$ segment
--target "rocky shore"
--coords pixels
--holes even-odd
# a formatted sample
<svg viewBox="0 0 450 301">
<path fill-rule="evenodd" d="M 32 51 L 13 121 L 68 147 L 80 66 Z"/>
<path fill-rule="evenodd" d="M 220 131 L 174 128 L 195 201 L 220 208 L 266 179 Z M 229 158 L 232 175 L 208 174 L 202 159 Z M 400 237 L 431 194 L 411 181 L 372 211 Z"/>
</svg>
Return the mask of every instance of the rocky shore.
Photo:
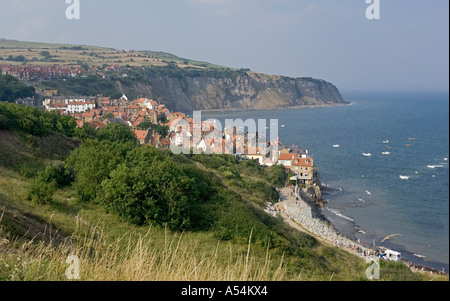
<svg viewBox="0 0 450 301">
<path fill-rule="evenodd" d="M 294 223 L 299 226 L 300 230 L 308 233 L 334 246 L 342 248 L 362 258 L 370 258 L 379 254 L 370 247 L 366 245 L 362 242 L 353 240 L 339 233 L 321 212 L 324 204 L 320 199 L 310 195 L 307 189 L 300 191 L 300 197 L 297 198 L 292 188 L 286 187 L 279 191 L 280 201 L 274 205 L 268 203 L 265 211 L 270 214 L 274 215 L 281 214 L 287 222 Z M 415 265 L 405 261 L 402 261 L 411 268 L 414 272 L 422 272 L 436 274 L 444 274 L 443 272 L 427 267 Z"/>
<path fill-rule="evenodd" d="M 267 211 L 273 214 L 284 213 L 288 219 L 292 220 L 301 226 L 306 231 L 334 245 L 347 248 L 361 254 L 372 255 L 372 250 L 366 247 L 361 243 L 350 239 L 339 233 L 327 220 L 320 212 L 320 208 L 314 208 L 309 204 L 314 203 L 318 203 L 314 200 L 304 201 L 305 196 L 301 197 L 297 200 L 295 196 L 292 193 L 292 188 L 285 188 L 281 190 L 280 202 L 271 207 L 268 206 Z"/>
</svg>

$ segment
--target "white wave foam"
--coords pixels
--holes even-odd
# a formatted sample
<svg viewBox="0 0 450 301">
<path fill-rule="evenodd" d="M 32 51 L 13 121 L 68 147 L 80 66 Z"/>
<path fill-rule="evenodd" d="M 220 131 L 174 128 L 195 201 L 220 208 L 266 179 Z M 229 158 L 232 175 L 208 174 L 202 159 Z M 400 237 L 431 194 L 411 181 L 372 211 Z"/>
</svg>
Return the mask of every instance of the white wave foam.
<svg viewBox="0 0 450 301">
<path fill-rule="evenodd" d="M 412 254 L 415 256 L 421 258 L 426 258 L 426 256 L 418 254 Z"/>
<path fill-rule="evenodd" d="M 351 218 L 344 215 L 337 210 L 328 208 L 328 210 L 337 216 L 338 216 L 353 222 L 354 220 Z"/>
</svg>

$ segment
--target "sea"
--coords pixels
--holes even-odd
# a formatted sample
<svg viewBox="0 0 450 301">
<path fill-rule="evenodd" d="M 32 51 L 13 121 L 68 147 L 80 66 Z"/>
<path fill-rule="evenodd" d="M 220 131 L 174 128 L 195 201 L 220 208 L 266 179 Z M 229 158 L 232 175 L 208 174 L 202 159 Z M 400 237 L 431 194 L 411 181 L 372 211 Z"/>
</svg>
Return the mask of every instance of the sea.
<svg viewBox="0 0 450 301">
<path fill-rule="evenodd" d="M 216 119 L 225 124 L 225 119 L 266 119 L 268 127 L 271 119 L 277 119 L 280 141 L 287 146 L 295 145 L 308 150 L 318 168 L 321 182 L 327 186 L 322 197 L 328 201 L 323 213 L 341 233 L 353 239 L 359 239 L 366 245 L 388 248 L 402 253 L 402 258 L 415 264 L 448 272 L 449 262 L 449 92 L 341 92 L 348 105 L 270 110 L 202 112 L 202 120 Z"/>
</svg>

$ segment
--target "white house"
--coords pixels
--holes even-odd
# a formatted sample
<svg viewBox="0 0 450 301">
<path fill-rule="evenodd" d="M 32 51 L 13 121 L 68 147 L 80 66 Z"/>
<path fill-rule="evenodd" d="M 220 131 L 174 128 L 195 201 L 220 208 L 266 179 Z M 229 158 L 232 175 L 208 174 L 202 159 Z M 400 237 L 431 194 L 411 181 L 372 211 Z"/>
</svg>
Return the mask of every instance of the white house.
<svg viewBox="0 0 450 301">
<path fill-rule="evenodd" d="M 83 113 L 90 110 L 95 109 L 96 105 L 95 102 L 69 102 L 67 105 L 67 113 Z"/>
</svg>

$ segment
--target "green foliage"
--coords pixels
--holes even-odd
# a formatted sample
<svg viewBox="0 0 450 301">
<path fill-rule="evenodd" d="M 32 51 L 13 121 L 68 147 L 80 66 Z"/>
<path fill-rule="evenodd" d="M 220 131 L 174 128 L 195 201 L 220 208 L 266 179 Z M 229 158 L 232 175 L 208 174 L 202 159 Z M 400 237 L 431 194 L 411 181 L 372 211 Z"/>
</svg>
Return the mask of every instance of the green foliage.
<svg viewBox="0 0 450 301">
<path fill-rule="evenodd" d="M 135 134 L 130 127 L 117 123 L 110 123 L 105 127 L 101 128 L 98 132 L 97 136 L 100 141 L 119 142 L 125 143 L 132 142 L 136 143 L 136 138 Z"/>
<path fill-rule="evenodd" d="M 139 130 L 147 130 L 152 128 L 153 124 L 152 122 L 145 121 L 141 123 L 137 126 L 138 131 Z"/>
<path fill-rule="evenodd" d="M 35 87 L 27 86 L 21 83 L 14 77 L 10 75 L 0 75 L 0 101 L 15 102 L 18 98 L 33 97 L 35 93 Z"/>
<path fill-rule="evenodd" d="M 36 204 L 46 204 L 51 202 L 53 195 L 58 188 L 64 187 L 70 185 L 74 180 L 74 176 L 73 172 L 65 167 L 63 163 L 57 163 L 52 165 L 48 165 L 45 169 L 39 172 L 30 182 L 28 187 L 27 198 L 30 201 Z"/>
<path fill-rule="evenodd" d="M 10 54 L 6 60 L 9 61 L 23 62 L 27 60 L 26 59 L 25 56 L 21 55 L 15 56 L 15 57 L 11 55 Z"/>
<path fill-rule="evenodd" d="M 42 51 L 41 50 L 40 55 L 47 59 L 51 57 L 51 55 L 49 51 Z"/>
<path fill-rule="evenodd" d="M 212 187 L 207 178 L 194 168 L 178 166 L 167 156 L 163 159 L 154 159 L 162 156 L 158 151 L 149 147 L 134 149 L 127 157 L 132 161 L 121 165 L 111 173 L 111 177 L 102 183 L 104 194 L 103 203 L 106 208 L 124 217 L 136 225 L 155 224 L 162 226 L 167 225 L 170 230 L 205 230 L 212 222 L 212 218 L 208 215 L 208 211 L 204 205 L 211 204 Z"/>
<path fill-rule="evenodd" d="M 91 138 L 96 138 L 97 136 L 97 132 L 94 126 L 90 124 L 86 123 L 80 128 L 76 128 L 74 133 L 74 137 L 76 137 L 82 140 L 85 140 Z"/>
<path fill-rule="evenodd" d="M 105 120 L 114 118 L 114 114 L 110 112 L 102 116 L 102 120 L 104 121 Z"/>
<path fill-rule="evenodd" d="M 99 187 L 103 180 L 107 179 L 112 171 L 120 164 L 124 161 L 126 155 L 129 150 L 135 147 L 136 144 L 132 142 L 126 143 L 117 142 L 113 143 L 106 141 L 100 142 L 96 140 L 88 140 L 79 148 L 74 151 L 67 160 L 67 166 L 74 169 L 76 176 L 76 180 L 73 186 L 79 199 L 86 202 L 96 200 L 99 191 Z"/>
<path fill-rule="evenodd" d="M 153 123 L 148 121 L 144 121 L 137 126 L 137 129 L 142 130 L 146 130 L 150 129 L 154 132 L 156 132 L 158 133 L 164 138 L 169 134 L 170 130 L 171 129 L 167 126 L 157 124 L 153 124 Z"/>
<path fill-rule="evenodd" d="M 115 85 L 118 78 L 105 79 L 100 76 L 93 75 L 89 75 L 86 77 L 81 77 L 69 78 L 64 81 L 62 79 L 54 81 L 49 81 L 41 83 L 46 89 L 55 89 L 59 91 L 63 94 L 70 95 L 94 95 L 101 94 L 106 97 L 110 97 L 113 99 L 118 99 L 123 95 L 117 89 Z M 120 78 L 120 82 L 128 83 L 127 79 Z"/>
<path fill-rule="evenodd" d="M 34 107 L 26 107 L 14 104 L 11 104 L 0 102 L 0 129 L 5 130 L 12 130 L 24 132 L 36 136 L 44 136 L 52 132 L 64 135 L 68 137 L 73 137 L 75 133 L 76 123 L 74 118 L 66 115 L 62 116 L 59 115 L 55 112 L 49 112 L 40 110 Z"/>
<path fill-rule="evenodd" d="M 194 68 L 179 68 L 174 64 L 170 64 L 167 66 L 148 67 L 142 70 L 145 79 L 162 77 L 166 77 L 177 78 L 181 79 L 189 77 L 199 77 L 222 78 L 226 78 L 230 79 L 235 80 L 240 76 L 246 76 L 248 69 L 244 69 L 236 70 L 224 68 L 208 68 L 204 69 Z"/>
<path fill-rule="evenodd" d="M 51 202 L 53 195 L 57 189 L 57 185 L 55 181 L 48 182 L 43 175 L 39 175 L 31 180 L 29 183 L 27 197 L 28 200 L 35 204 L 47 204 Z"/>
</svg>

